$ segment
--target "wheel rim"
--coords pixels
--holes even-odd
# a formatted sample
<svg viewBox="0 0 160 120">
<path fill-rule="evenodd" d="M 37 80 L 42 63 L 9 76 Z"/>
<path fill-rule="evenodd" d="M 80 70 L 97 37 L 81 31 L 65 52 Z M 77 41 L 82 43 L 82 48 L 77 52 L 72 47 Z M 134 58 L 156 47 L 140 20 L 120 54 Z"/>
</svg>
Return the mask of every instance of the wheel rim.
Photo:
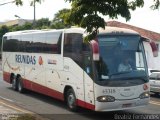
<svg viewBox="0 0 160 120">
<path fill-rule="evenodd" d="M 18 89 L 20 92 L 22 89 L 22 87 L 20 82 L 19 80 Z"/>
<path fill-rule="evenodd" d="M 68 104 L 70 108 L 74 108 L 75 104 L 75 98 L 73 94 L 71 92 L 68 97 Z"/>
<path fill-rule="evenodd" d="M 17 80 L 13 79 L 12 84 L 12 88 L 15 89 L 16 89 L 16 81 Z"/>
</svg>

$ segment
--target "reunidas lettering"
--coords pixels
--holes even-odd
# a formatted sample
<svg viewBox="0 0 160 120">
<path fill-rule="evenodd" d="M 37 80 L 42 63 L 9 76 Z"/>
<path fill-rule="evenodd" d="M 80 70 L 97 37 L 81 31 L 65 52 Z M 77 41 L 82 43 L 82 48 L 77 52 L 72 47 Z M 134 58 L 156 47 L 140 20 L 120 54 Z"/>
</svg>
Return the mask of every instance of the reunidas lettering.
<svg viewBox="0 0 160 120">
<path fill-rule="evenodd" d="M 15 61 L 18 63 L 22 63 L 35 65 L 36 63 L 36 56 L 22 55 L 15 55 Z"/>
</svg>

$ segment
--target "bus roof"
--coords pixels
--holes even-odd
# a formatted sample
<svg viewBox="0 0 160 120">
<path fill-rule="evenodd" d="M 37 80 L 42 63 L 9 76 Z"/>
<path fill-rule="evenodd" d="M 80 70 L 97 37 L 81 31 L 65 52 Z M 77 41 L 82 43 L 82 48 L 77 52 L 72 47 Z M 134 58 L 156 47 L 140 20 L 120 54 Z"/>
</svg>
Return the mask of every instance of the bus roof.
<svg viewBox="0 0 160 120">
<path fill-rule="evenodd" d="M 24 30 L 20 31 L 10 32 L 7 33 L 3 36 L 10 36 L 19 35 L 28 34 L 32 34 L 35 33 L 33 34 L 40 33 L 44 33 L 53 32 L 64 31 L 66 33 L 82 33 L 83 34 L 85 30 L 82 28 L 69 28 L 67 29 L 49 29 L 35 30 Z"/>
<path fill-rule="evenodd" d="M 99 35 L 139 35 L 138 32 L 134 31 L 130 29 L 116 27 L 112 27 L 106 26 L 105 29 L 101 28 L 99 30 Z"/>
<path fill-rule="evenodd" d="M 4 35 L 5 36 L 21 35 L 26 34 L 39 33 L 43 33 L 63 31 L 66 33 L 82 33 L 82 34 L 86 32 L 85 29 L 81 28 L 79 28 L 73 27 L 75 28 L 61 29 L 52 29 L 36 30 L 25 30 L 21 31 L 9 32 Z M 138 33 L 132 30 L 124 28 L 112 27 L 110 27 L 106 26 L 105 29 L 101 28 L 99 30 L 99 35 L 139 35 Z"/>
<path fill-rule="evenodd" d="M 33 34 L 33 33 L 45 33 L 46 32 L 60 31 L 60 30 L 50 29 L 50 30 L 23 30 L 23 31 L 8 32 L 8 33 L 6 33 L 4 36 L 14 36 L 14 35 Z M 62 30 L 61 30 L 62 31 Z"/>
</svg>

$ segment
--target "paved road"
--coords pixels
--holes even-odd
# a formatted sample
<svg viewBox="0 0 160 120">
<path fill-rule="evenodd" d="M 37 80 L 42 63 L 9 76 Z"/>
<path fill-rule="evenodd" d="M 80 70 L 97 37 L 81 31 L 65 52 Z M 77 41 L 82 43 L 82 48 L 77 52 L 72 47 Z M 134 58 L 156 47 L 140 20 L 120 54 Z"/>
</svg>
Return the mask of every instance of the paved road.
<svg viewBox="0 0 160 120">
<path fill-rule="evenodd" d="M 41 115 L 44 117 L 55 120 L 64 120 L 62 119 L 69 120 L 101 120 L 120 119 L 127 120 L 131 118 L 134 119 L 138 119 L 142 118 L 142 119 L 147 120 L 146 117 L 149 117 L 147 116 L 154 118 L 154 120 L 159 120 L 160 118 L 160 96 L 156 96 L 153 94 L 151 98 L 151 104 L 146 107 L 123 111 L 109 112 L 94 112 L 89 110 L 83 109 L 81 109 L 77 112 L 79 113 L 74 113 L 68 110 L 65 104 L 62 102 L 46 96 L 32 92 L 28 92 L 24 94 L 19 94 L 21 93 L 16 92 L 11 89 L 11 85 L 2 81 L 2 76 L 0 73 L 0 99 L 6 100 L 7 101 L 17 106 L 28 110 Z M 144 116 L 140 115 L 142 114 L 146 114 Z"/>
</svg>

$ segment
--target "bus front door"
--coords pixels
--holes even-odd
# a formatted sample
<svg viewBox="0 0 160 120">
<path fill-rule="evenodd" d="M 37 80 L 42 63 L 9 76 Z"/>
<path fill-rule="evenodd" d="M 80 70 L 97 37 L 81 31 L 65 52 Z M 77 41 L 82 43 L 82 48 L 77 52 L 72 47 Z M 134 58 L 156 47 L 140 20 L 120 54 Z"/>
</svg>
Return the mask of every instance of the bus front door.
<svg viewBox="0 0 160 120">
<path fill-rule="evenodd" d="M 86 52 L 82 55 L 84 55 L 83 59 L 84 57 L 84 85 L 85 91 L 84 89 L 85 95 L 85 102 L 86 102 L 85 106 L 86 108 L 94 110 L 95 101 L 94 98 L 94 83 L 92 79 L 93 74 L 92 61 L 90 55 L 90 53 L 88 52 Z"/>
</svg>

